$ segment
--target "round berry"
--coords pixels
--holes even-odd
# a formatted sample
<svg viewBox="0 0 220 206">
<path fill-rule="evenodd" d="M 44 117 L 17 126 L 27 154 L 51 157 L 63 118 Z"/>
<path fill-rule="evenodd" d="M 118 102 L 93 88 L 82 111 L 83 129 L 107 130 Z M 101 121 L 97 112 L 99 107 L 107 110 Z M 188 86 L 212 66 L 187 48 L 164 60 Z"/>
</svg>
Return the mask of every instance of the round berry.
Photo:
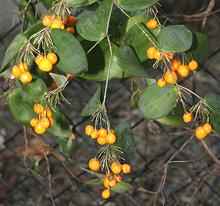
<svg viewBox="0 0 220 206">
<path fill-rule="evenodd" d="M 100 137 L 102 137 L 106 138 L 106 137 L 108 133 L 108 131 L 106 129 L 102 128 L 101 129 L 100 128 L 98 132 Z"/>
<path fill-rule="evenodd" d="M 154 59 L 154 53 L 157 49 L 153 46 L 151 47 L 149 47 L 146 52 L 147 54 L 148 59 Z"/>
<path fill-rule="evenodd" d="M 45 133 L 46 129 L 47 128 L 43 127 L 43 125 L 39 122 L 35 125 L 34 129 L 35 133 L 40 134 L 38 135 Z"/>
<path fill-rule="evenodd" d="M 35 118 L 31 119 L 30 123 L 31 127 L 35 127 L 35 126 L 38 122 L 38 118 Z"/>
<path fill-rule="evenodd" d="M 44 16 L 42 20 L 42 24 L 46 27 L 51 25 L 52 21 L 52 16 Z"/>
<path fill-rule="evenodd" d="M 187 112 L 185 112 L 183 116 L 183 119 L 185 123 L 190 123 L 191 122 L 193 118 L 191 113 Z"/>
<path fill-rule="evenodd" d="M 162 78 L 161 78 L 157 80 L 157 86 L 161 88 L 164 88 L 166 85 L 166 81 Z"/>
<path fill-rule="evenodd" d="M 189 66 L 190 70 L 194 71 L 198 69 L 198 65 L 199 66 L 197 61 L 193 60 L 189 62 Z"/>
<path fill-rule="evenodd" d="M 122 167 L 122 172 L 125 174 L 129 174 L 131 171 L 131 166 L 128 164 L 123 164 Z"/>
<path fill-rule="evenodd" d="M 150 19 L 149 22 L 148 20 L 146 24 L 147 28 L 151 29 L 155 29 L 158 25 L 158 22 L 154 19 Z"/>
<path fill-rule="evenodd" d="M 178 72 L 178 75 L 183 78 L 187 77 L 189 75 L 189 71 L 187 67 L 188 66 L 182 65 L 180 65 L 177 72 Z"/>
<path fill-rule="evenodd" d="M 68 27 L 67 26 L 66 31 L 73 34 L 75 31 L 73 27 Z"/>
<path fill-rule="evenodd" d="M 85 128 L 85 133 L 88 137 L 89 136 L 93 133 L 94 129 L 95 128 L 91 125 L 87 125 Z"/>
<path fill-rule="evenodd" d="M 20 76 L 20 81 L 25 84 L 26 83 L 28 83 L 32 81 L 32 76 L 30 72 L 26 71 L 27 72 L 23 72 Z"/>
<path fill-rule="evenodd" d="M 180 60 L 176 59 L 174 59 L 171 63 L 171 70 L 176 72 L 181 64 Z"/>
<path fill-rule="evenodd" d="M 43 55 L 39 54 L 39 56 L 38 54 L 35 60 L 35 61 L 38 66 L 43 59 L 44 58 Z"/>
<path fill-rule="evenodd" d="M 98 136 L 97 141 L 98 144 L 100 145 L 104 145 L 108 142 L 107 141 L 106 137 L 104 137 Z"/>
<path fill-rule="evenodd" d="M 121 180 L 121 176 L 118 174 L 114 175 L 114 176 L 117 182 L 120 182 Z"/>
<path fill-rule="evenodd" d="M 92 158 L 91 160 L 90 158 L 88 165 L 90 170 L 94 171 L 98 171 L 100 167 L 100 161 L 98 159 L 94 158 Z"/>
<path fill-rule="evenodd" d="M 115 174 L 119 174 L 121 172 L 122 168 L 120 164 L 121 163 L 115 162 L 114 161 L 111 165 L 111 171 Z"/>
<path fill-rule="evenodd" d="M 91 132 L 91 137 L 92 139 L 96 139 L 98 136 L 98 130 L 94 129 L 92 133 Z"/>
<path fill-rule="evenodd" d="M 47 129 L 48 127 L 49 129 L 51 122 L 50 124 L 50 120 L 46 117 L 43 117 L 39 122 L 43 127 Z"/>
<path fill-rule="evenodd" d="M 46 58 L 45 57 L 40 61 L 39 65 L 38 65 L 40 70 L 46 72 L 50 72 L 52 70 L 53 66 L 51 62 Z"/>
<path fill-rule="evenodd" d="M 207 135 L 211 133 L 212 131 L 212 127 L 210 123 L 207 123 L 203 125 L 203 129 Z"/>
<path fill-rule="evenodd" d="M 51 118 L 52 116 L 52 112 L 50 108 L 46 108 L 46 117 Z"/>
<path fill-rule="evenodd" d="M 161 55 L 158 49 L 156 49 L 153 54 L 153 58 L 156 60 L 160 60 L 161 59 Z"/>
<path fill-rule="evenodd" d="M 110 132 L 107 136 L 106 139 L 107 139 L 107 143 L 111 145 L 115 143 L 117 138 L 116 139 L 116 135 L 115 134 Z"/>
<path fill-rule="evenodd" d="M 12 67 L 12 74 L 15 78 L 19 78 L 20 77 L 22 73 L 21 69 L 17 66 L 16 65 Z"/>
<path fill-rule="evenodd" d="M 103 183 L 103 184 L 105 188 L 109 188 L 109 182 L 108 178 L 105 177 Z"/>
<path fill-rule="evenodd" d="M 117 182 L 114 178 L 111 180 L 109 180 L 109 186 L 112 188 L 116 186 Z"/>
<path fill-rule="evenodd" d="M 111 194 L 109 189 L 106 189 L 102 191 L 102 198 L 104 199 L 108 199 L 109 198 Z"/>
<path fill-rule="evenodd" d="M 47 58 L 52 64 L 56 64 L 57 60 L 58 60 L 58 58 L 56 54 L 52 52 L 51 52 L 47 54 Z"/>
<path fill-rule="evenodd" d="M 195 135 L 198 139 L 204 139 L 207 135 L 205 131 L 202 126 L 200 126 L 196 128 Z"/>
<path fill-rule="evenodd" d="M 175 83 L 178 79 L 178 78 L 175 72 L 174 71 L 170 72 L 172 71 L 166 71 L 165 75 L 164 76 L 165 81 L 170 84 L 172 85 L 176 84 Z"/>
<path fill-rule="evenodd" d="M 34 112 L 38 114 L 39 114 L 43 113 L 44 109 L 42 104 L 34 104 Z"/>
</svg>

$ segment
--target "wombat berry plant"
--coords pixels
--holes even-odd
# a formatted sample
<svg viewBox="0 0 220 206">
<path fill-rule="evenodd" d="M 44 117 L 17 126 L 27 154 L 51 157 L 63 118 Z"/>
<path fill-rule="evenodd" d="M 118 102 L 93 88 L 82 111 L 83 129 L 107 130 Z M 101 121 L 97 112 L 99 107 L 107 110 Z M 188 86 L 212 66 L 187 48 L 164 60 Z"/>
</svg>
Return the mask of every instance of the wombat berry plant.
<svg viewBox="0 0 220 206">
<path fill-rule="evenodd" d="M 138 107 L 142 115 L 148 120 L 154 120 L 172 126 L 189 127 L 192 134 L 204 144 L 204 139 L 213 131 L 220 132 L 219 116 L 220 112 L 219 102 L 220 97 L 211 92 L 206 96 L 202 97 L 189 88 L 185 86 L 185 82 L 190 81 L 193 76 L 197 74 L 208 57 L 208 44 L 206 36 L 199 32 L 193 33 L 183 25 L 172 25 L 165 19 L 161 18 L 157 8 L 158 4 L 157 0 L 63 0 L 40 0 L 36 1 L 26 0 L 26 4 L 21 7 L 19 19 L 22 23 L 21 33 L 16 36 L 7 50 L 1 68 L 1 75 L 12 83 L 8 97 L 9 107 L 16 120 L 23 126 L 33 128 L 30 133 L 44 140 L 43 133 L 49 133 L 62 139 L 68 147 L 68 154 L 72 146 L 73 136 L 70 123 L 59 107 L 63 104 L 68 102 L 62 93 L 72 78 L 102 82 L 91 99 L 82 111 L 81 116 L 91 116 L 91 123 L 85 126 L 84 134 L 99 145 L 99 149 L 88 162 L 88 169 L 82 168 L 98 178 L 103 186 L 101 196 L 105 199 L 109 198 L 112 192 L 125 192 L 133 187 L 121 180 L 133 171 L 128 159 L 130 151 L 134 152 L 133 145 L 126 142 L 133 142 L 131 132 L 122 132 L 126 130 L 131 131 L 128 123 L 124 123 L 115 129 L 112 129 L 106 105 L 109 84 L 111 79 L 130 79 L 132 90 L 131 102 L 134 107 Z M 38 5 L 41 1 L 47 9 L 47 12 L 41 14 Z M 51 151 L 47 149 L 41 159 L 49 155 Z M 140 85 L 145 85 L 143 89 Z M 68 156 L 67 160 L 72 159 Z"/>
</svg>

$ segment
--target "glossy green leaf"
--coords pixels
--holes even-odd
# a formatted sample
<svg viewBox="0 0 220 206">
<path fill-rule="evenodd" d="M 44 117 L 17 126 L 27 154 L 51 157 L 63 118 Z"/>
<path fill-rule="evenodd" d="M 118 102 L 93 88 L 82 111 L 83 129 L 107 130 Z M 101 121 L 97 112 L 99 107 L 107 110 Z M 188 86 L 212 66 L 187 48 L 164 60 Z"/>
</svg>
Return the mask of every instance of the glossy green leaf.
<svg viewBox="0 0 220 206">
<path fill-rule="evenodd" d="M 76 29 L 77 27 L 77 32 L 85 39 L 89 40 L 90 41 L 98 41 L 102 39 L 107 35 L 110 17 L 112 10 L 113 4 L 113 0 L 105 0 L 101 2 L 99 7 L 98 8 L 95 13 L 90 14 L 86 16 L 81 17 L 77 22 Z"/>
<path fill-rule="evenodd" d="M 193 43 L 192 47 L 188 53 L 190 53 L 192 55 L 193 59 L 197 60 L 200 63 L 202 63 L 208 58 L 209 54 L 209 50 L 210 50 L 209 46 L 209 42 L 207 36 L 205 34 L 197 32 L 197 33 L 194 34 Z"/>
<path fill-rule="evenodd" d="M 115 146 L 117 146 L 121 148 L 124 153 L 126 160 L 131 160 L 136 150 L 135 145 L 134 139 L 132 131 L 130 124 L 131 123 L 125 122 L 120 124 L 119 124 L 116 129 L 117 141 L 115 144 Z"/>
<path fill-rule="evenodd" d="M 57 107 L 55 112 L 53 112 L 53 117 L 54 123 L 53 127 L 52 127 L 48 129 L 47 128 L 47 132 L 59 137 L 70 137 L 72 134 L 69 124 L 69 123 L 62 111 L 59 109 Z"/>
<path fill-rule="evenodd" d="M 34 34 L 38 32 L 42 29 L 44 28 L 43 24 L 39 23 L 35 23 L 37 24 L 34 24 L 23 33 L 26 37 L 28 39 Z"/>
<path fill-rule="evenodd" d="M 29 121 L 35 116 L 35 114 L 33 110 L 33 108 L 31 104 L 26 102 L 22 100 L 22 92 L 21 88 L 16 88 L 16 89 L 12 91 L 9 95 L 9 106 L 10 110 L 14 117 L 20 124 L 25 125 L 29 125 Z"/>
<path fill-rule="evenodd" d="M 131 189 L 133 187 L 129 184 L 124 182 L 125 181 L 121 181 L 115 186 L 117 187 L 112 188 L 113 191 L 117 193 L 124 193 Z"/>
<path fill-rule="evenodd" d="M 96 2 L 98 0 L 67 0 L 68 5 L 74 7 L 78 7 L 87 6 Z"/>
<path fill-rule="evenodd" d="M 47 9 L 50 9 L 52 7 L 53 1 L 54 0 L 41 0 L 41 1 Z"/>
<path fill-rule="evenodd" d="M 142 10 L 146 9 L 150 7 L 158 2 L 158 0 L 115 0 L 116 3 L 125 10 L 129 11 L 133 11 Z"/>
<path fill-rule="evenodd" d="M 216 132 L 220 134 L 220 113 L 214 112 L 213 111 L 210 115 L 210 121 L 212 126 Z"/>
<path fill-rule="evenodd" d="M 94 114 L 101 106 L 101 88 L 99 85 L 94 95 L 90 100 L 88 103 L 83 109 L 81 113 L 82 116 L 90 116 Z"/>
<path fill-rule="evenodd" d="M 138 103 L 141 113 L 148 119 L 158 119 L 166 116 L 172 111 L 176 104 L 177 94 L 176 88 L 174 86 L 168 85 L 164 88 L 160 88 L 155 84 L 146 88 L 140 98 Z"/>
<path fill-rule="evenodd" d="M 24 44 L 27 39 L 26 38 L 23 34 L 18 34 L 14 39 L 10 45 L 7 49 L 1 66 L 1 72 L 5 71 L 8 67 L 10 63 L 16 56 L 21 48 Z"/>
<path fill-rule="evenodd" d="M 45 83 L 42 79 L 37 79 L 37 80 L 28 84 L 22 85 L 22 95 L 23 101 L 25 101 L 32 105 L 36 102 L 34 101 L 37 100 L 43 96 L 46 91 L 47 93 L 47 87 Z"/>
<path fill-rule="evenodd" d="M 212 92 L 210 92 L 205 98 L 204 100 L 207 105 L 210 106 L 207 108 L 211 111 L 209 112 L 213 112 L 220 113 L 220 96 Z"/>
<path fill-rule="evenodd" d="M 181 103 L 178 103 L 176 107 L 174 107 L 174 108 L 167 116 L 157 120 L 158 121 L 163 124 L 170 126 L 172 126 L 179 127 L 184 126 L 186 125 L 184 121 L 183 120 L 184 111 L 183 107 Z"/>
<path fill-rule="evenodd" d="M 190 49 L 192 45 L 193 39 L 192 33 L 183 25 L 174 25 L 172 26 L 168 26 L 162 29 L 158 37 L 158 41 L 159 49 L 163 51 L 178 52 L 182 52 L 186 51 Z"/>
<path fill-rule="evenodd" d="M 132 17 L 129 21 L 128 26 L 127 26 L 129 29 L 126 34 L 125 38 L 125 42 L 126 44 L 131 46 L 135 51 L 141 62 L 143 62 L 147 60 L 147 58 L 146 51 L 148 47 L 152 46 L 152 41 L 154 42 L 156 43 L 156 37 L 158 36 L 161 29 L 161 27 L 157 27 L 157 28 L 151 31 L 149 31 L 143 24 L 142 27 L 145 32 L 145 33 L 138 28 L 135 23 L 135 22 L 140 24 L 141 23 L 145 24 L 149 18 L 150 17 L 137 16 L 136 17 Z M 151 42 L 150 39 L 152 40 Z"/>
<path fill-rule="evenodd" d="M 88 67 L 88 65 L 86 55 L 81 45 L 77 39 L 71 34 L 65 31 L 57 29 L 55 29 L 51 32 L 51 36 L 53 41 L 55 45 L 54 52 L 59 56 L 59 60 L 57 64 L 55 65 L 59 68 L 58 69 L 66 73 L 69 73 L 74 75 L 78 75 L 82 73 L 87 71 Z"/>
<path fill-rule="evenodd" d="M 66 76 L 53 73 L 49 73 L 50 75 L 53 79 L 58 87 L 59 87 L 63 86 L 67 83 L 68 79 Z"/>
</svg>

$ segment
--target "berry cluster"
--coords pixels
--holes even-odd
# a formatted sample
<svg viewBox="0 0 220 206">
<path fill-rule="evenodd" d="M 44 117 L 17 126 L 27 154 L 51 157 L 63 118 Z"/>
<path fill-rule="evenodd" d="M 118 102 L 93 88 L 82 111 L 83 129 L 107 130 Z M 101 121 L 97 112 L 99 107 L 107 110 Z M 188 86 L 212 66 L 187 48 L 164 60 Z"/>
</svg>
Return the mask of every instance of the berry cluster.
<svg viewBox="0 0 220 206">
<path fill-rule="evenodd" d="M 100 145 L 104 145 L 107 144 L 111 145 L 115 143 L 117 139 L 115 134 L 113 130 L 109 131 L 107 129 L 101 128 L 98 130 L 91 125 L 87 125 L 85 129 L 85 131 L 86 135 L 91 137 L 93 139 L 97 139 L 97 143 Z"/>
<path fill-rule="evenodd" d="M 13 66 L 11 72 L 13 76 L 13 78 L 19 78 L 21 82 L 25 84 L 26 83 L 28 83 L 32 81 L 32 76 L 30 72 L 29 73 L 29 68 L 27 63 L 25 62 L 21 62 L 17 65 Z"/>
<path fill-rule="evenodd" d="M 53 15 L 51 16 L 44 16 L 42 20 L 42 24 L 46 27 L 50 27 L 52 29 L 64 29 L 64 26 L 61 16 L 57 16 Z"/>
<path fill-rule="evenodd" d="M 45 110 L 42 104 L 34 104 L 34 112 L 38 114 L 38 118 L 35 118 L 31 119 L 30 123 L 31 127 L 33 127 L 35 132 L 38 134 L 42 134 L 45 133 L 48 128 L 53 126 L 52 112 L 50 108 L 47 107 Z"/>
<path fill-rule="evenodd" d="M 48 72 L 49 72 L 53 69 L 53 65 L 56 64 L 56 63 L 58 59 L 57 55 L 55 53 L 51 52 L 50 52 L 45 56 L 44 56 L 40 54 L 36 57 L 35 61 L 41 71 Z"/>
<path fill-rule="evenodd" d="M 206 123 L 206 124 L 200 126 L 196 128 L 195 135 L 198 139 L 203 139 L 212 132 L 212 125 L 211 127 L 210 123 Z"/>
<path fill-rule="evenodd" d="M 75 16 L 68 16 L 64 19 L 63 23 L 65 26 L 66 27 L 66 31 L 73 34 L 75 31 L 76 22 L 77 20 Z"/>
</svg>

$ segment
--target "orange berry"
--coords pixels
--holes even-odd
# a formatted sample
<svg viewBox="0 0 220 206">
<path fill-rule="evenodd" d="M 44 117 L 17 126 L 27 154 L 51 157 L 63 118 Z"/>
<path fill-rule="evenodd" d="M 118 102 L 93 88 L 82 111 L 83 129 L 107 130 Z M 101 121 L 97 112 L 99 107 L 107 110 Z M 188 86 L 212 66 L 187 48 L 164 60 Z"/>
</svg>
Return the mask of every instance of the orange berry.
<svg viewBox="0 0 220 206">
<path fill-rule="evenodd" d="M 103 184 L 105 188 L 109 188 L 109 182 L 108 178 L 105 177 L 103 183 Z"/>
<path fill-rule="evenodd" d="M 189 66 L 190 70 L 194 71 L 198 69 L 198 65 L 199 66 L 197 61 L 195 60 L 193 60 L 189 62 Z"/>
<path fill-rule="evenodd" d="M 47 117 L 43 117 L 39 122 L 43 127 L 47 129 L 48 128 L 49 128 L 51 124 L 49 119 Z"/>
<path fill-rule="evenodd" d="M 43 127 L 43 126 L 39 121 L 34 127 L 34 129 L 35 133 L 40 134 L 41 134 L 45 133 L 46 129 L 47 128 Z"/>
<path fill-rule="evenodd" d="M 26 71 L 27 72 L 23 72 L 20 76 L 20 81 L 25 84 L 26 83 L 28 83 L 32 81 L 32 76 L 30 72 Z"/>
<path fill-rule="evenodd" d="M 34 104 L 34 112 L 38 114 L 39 114 L 43 113 L 44 109 L 42 104 Z"/>
<path fill-rule="evenodd" d="M 52 16 L 44 16 L 42 20 L 42 24 L 46 27 L 51 25 L 52 21 Z"/>
<path fill-rule="evenodd" d="M 119 174 L 121 172 L 122 168 L 120 164 L 121 163 L 115 162 L 114 161 L 111 165 L 111 171 L 115 174 Z"/>
<path fill-rule="evenodd" d="M 191 113 L 187 112 L 185 112 L 183 116 L 183 119 L 185 123 L 190 123 L 192 121 L 192 117 L 193 118 Z"/>
<path fill-rule="evenodd" d="M 52 112 L 50 108 L 46 108 L 46 116 L 49 118 L 53 117 L 52 116 Z"/>
<path fill-rule="evenodd" d="M 183 78 L 187 77 L 189 75 L 189 71 L 187 67 L 188 66 L 182 65 L 180 65 L 177 72 L 179 73 L 177 74 Z"/>
<path fill-rule="evenodd" d="M 66 73 L 68 74 L 65 74 L 65 75 L 69 81 L 73 80 L 74 79 L 74 75 L 70 74 Z"/>
<path fill-rule="evenodd" d="M 102 128 L 101 129 L 100 128 L 98 132 L 100 137 L 105 137 L 105 139 L 108 133 L 108 131 L 106 129 Z"/>
<path fill-rule="evenodd" d="M 51 25 L 51 29 L 64 29 L 64 26 L 62 21 L 60 17 L 56 17 L 53 21 Z"/>
<path fill-rule="evenodd" d="M 203 129 L 207 135 L 211 133 L 212 131 L 212 127 L 210 123 L 207 123 L 203 125 Z"/>
<path fill-rule="evenodd" d="M 19 78 L 20 77 L 22 73 L 21 69 L 17 66 L 16 65 L 12 67 L 12 71 L 11 71 L 13 76 L 16 78 Z"/>
<path fill-rule="evenodd" d="M 157 86 L 161 88 L 164 88 L 166 85 L 166 81 L 162 78 L 161 78 L 157 80 Z"/>
<path fill-rule="evenodd" d="M 175 83 L 178 79 L 178 78 L 175 72 L 174 71 L 170 72 L 172 71 L 166 71 L 165 75 L 164 76 L 165 81 L 170 84 L 172 85 L 176 84 Z"/>
<path fill-rule="evenodd" d="M 98 159 L 94 158 L 92 158 L 91 160 L 90 158 L 88 165 L 90 170 L 94 171 L 98 171 L 100 167 L 100 161 Z"/>
<path fill-rule="evenodd" d="M 28 71 L 29 70 L 28 65 L 26 62 L 23 62 L 23 66 L 25 71 Z"/>
<path fill-rule="evenodd" d="M 69 16 L 67 17 L 68 21 L 68 24 L 74 26 L 76 25 L 77 18 L 74 16 Z"/>
<path fill-rule="evenodd" d="M 53 119 L 50 117 L 48 118 L 50 122 L 50 127 L 53 127 L 54 123 Z"/>
<path fill-rule="evenodd" d="M 176 59 L 174 59 L 171 63 L 171 70 L 176 72 L 181 64 L 180 60 Z"/>
<path fill-rule="evenodd" d="M 131 166 L 128 164 L 123 164 L 122 167 L 122 172 L 125 174 L 129 174 L 131 171 Z"/>
<path fill-rule="evenodd" d="M 113 176 L 115 177 L 115 178 L 117 182 L 120 182 L 121 180 L 121 176 L 118 174 Z"/>
<path fill-rule="evenodd" d="M 102 198 L 104 199 L 108 199 L 109 198 L 111 194 L 109 189 L 106 189 L 102 191 Z"/>
<path fill-rule="evenodd" d="M 160 60 L 161 56 L 161 55 L 158 49 L 156 49 L 153 54 L 153 58 L 156 60 Z"/>
<path fill-rule="evenodd" d="M 38 65 L 40 70 L 46 72 L 48 72 L 52 70 L 53 66 L 51 62 L 46 58 L 45 57 L 40 61 L 39 65 Z"/>
<path fill-rule="evenodd" d="M 47 54 L 47 58 L 52 64 L 56 64 L 56 63 L 58 59 L 56 54 L 52 52 L 51 52 Z"/>
<path fill-rule="evenodd" d="M 175 54 L 171 52 L 167 52 L 169 53 L 166 53 L 166 55 L 169 59 L 173 59 L 174 55 Z"/>
<path fill-rule="evenodd" d="M 92 139 L 96 139 L 98 136 L 98 130 L 94 129 L 92 133 L 91 132 L 91 137 Z"/>
<path fill-rule="evenodd" d="M 158 22 L 154 19 L 150 19 L 149 22 L 148 20 L 146 24 L 147 28 L 151 29 L 155 29 L 158 25 Z"/>
<path fill-rule="evenodd" d="M 56 83 L 57 82 L 53 81 L 50 86 L 51 90 L 54 90 L 58 88 Z"/>
<path fill-rule="evenodd" d="M 75 31 L 73 27 L 68 27 L 67 26 L 66 31 L 73 34 Z"/>
<path fill-rule="evenodd" d="M 109 180 L 109 186 L 112 188 L 116 186 L 117 182 L 115 179 L 111 179 L 113 180 Z"/>
<path fill-rule="evenodd" d="M 146 52 L 147 54 L 148 59 L 154 59 L 154 53 L 157 49 L 153 46 L 152 46 L 148 48 Z"/>
<path fill-rule="evenodd" d="M 48 116 L 46 114 L 46 110 L 45 110 L 41 113 L 40 114 L 40 115 L 42 118 Z"/>
<path fill-rule="evenodd" d="M 112 145 L 113 144 L 116 142 L 116 138 L 117 139 L 115 134 L 110 132 L 107 136 L 106 139 L 107 139 L 107 143 Z"/>
<path fill-rule="evenodd" d="M 85 128 L 85 132 L 87 136 L 90 136 L 93 132 L 94 131 L 94 127 L 91 125 L 87 125 Z"/>
<path fill-rule="evenodd" d="M 200 126 L 196 128 L 195 135 L 198 139 L 204 139 L 207 135 L 205 131 L 202 126 Z"/>
<path fill-rule="evenodd" d="M 38 57 L 35 58 L 36 65 L 37 64 L 38 66 L 43 59 L 44 58 L 43 55 L 40 54 L 36 56 Z"/>
<path fill-rule="evenodd" d="M 108 142 L 107 141 L 106 137 L 102 137 L 100 135 L 97 139 L 97 143 L 100 145 L 104 145 Z"/>
<path fill-rule="evenodd" d="M 38 118 L 34 118 L 30 120 L 30 123 L 31 127 L 35 127 L 35 126 L 38 122 Z"/>
</svg>

